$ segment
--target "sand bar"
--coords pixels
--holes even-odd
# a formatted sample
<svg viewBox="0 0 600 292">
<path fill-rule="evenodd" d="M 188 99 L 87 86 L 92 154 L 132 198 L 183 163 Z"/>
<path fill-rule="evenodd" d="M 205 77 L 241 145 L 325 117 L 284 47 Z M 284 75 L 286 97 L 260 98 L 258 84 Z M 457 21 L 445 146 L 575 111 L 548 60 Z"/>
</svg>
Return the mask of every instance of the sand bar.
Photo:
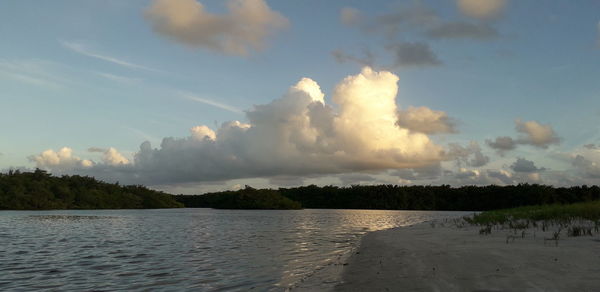
<svg viewBox="0 0 600 292">
<path fill-rule="evenodd" d="M 597 232 L 593 236 L 567 237 L 564 229 L 558 242 L 543 240 L 552 237 L 552 231 L 543 232 L 532 228 L 525 230 L 525 234 L 508 230 L 493 230 L 491 235 L 479 235 L 480 227 L 472 226 L 457 227 L 437 224 L 424 223 L 417 225 L 373 232 L 364 236 L 358 249 L 349 259 L 343 270 L 341 283 L 335 286 L 335 291 L 600 291 L 600 237 Z"/>
</svg>

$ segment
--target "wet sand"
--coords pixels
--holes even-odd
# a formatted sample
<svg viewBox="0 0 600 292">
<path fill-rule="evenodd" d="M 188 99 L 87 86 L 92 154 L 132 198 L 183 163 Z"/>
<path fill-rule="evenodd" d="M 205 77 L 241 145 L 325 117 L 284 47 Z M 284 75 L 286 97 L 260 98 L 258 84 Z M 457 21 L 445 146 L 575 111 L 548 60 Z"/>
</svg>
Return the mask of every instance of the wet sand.
<svg viewBox="0 0 600 292">
<path fill-rule="evenodd" d="M 543 232 L 532 228 L 522 233 L 509 230 L 492 230 L 491 235 L 479 235 L 480 227 L 472 226 L 460 227 L 438 224 L 434 227 L 429 223 L 369 233 L 363 237 L 358 250 L 354 252 L 343 269 L 340 282 L 334 287 L 335 291 L 600 291 L 600 237 L 597 232 L 592 236 L 568 237 L 564 229 L 556 246 L 556 241 L 544 240 L 552 237 L 552 231 Z"/>
</svg>

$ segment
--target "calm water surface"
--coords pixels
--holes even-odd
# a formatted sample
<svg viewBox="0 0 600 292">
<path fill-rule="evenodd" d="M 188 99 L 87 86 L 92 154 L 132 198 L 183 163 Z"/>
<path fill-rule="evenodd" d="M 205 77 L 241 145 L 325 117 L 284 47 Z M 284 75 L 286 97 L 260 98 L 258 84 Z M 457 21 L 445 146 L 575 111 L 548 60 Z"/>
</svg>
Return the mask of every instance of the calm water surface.
<svg viewBox="0 0 600 292">
<path fill-rule="evenodd" d="M 309 278 L 317 270 L 333 264 L 355 247 L 361 235 L 367 232 L 418 223 L 429 220 L 462 215 L 466 213 L 446 212 L 356 210 L 297 210 L 293 211 L 182 209 L 164 209 L 160 210 L 22 211 L 0 211 L 0 290 L 23 290 L 76 291 L 88 290 L 113 291 L 159 290 L 164 291 L 196 290 L 201 291 L 283 291 Z"/>
</svg>

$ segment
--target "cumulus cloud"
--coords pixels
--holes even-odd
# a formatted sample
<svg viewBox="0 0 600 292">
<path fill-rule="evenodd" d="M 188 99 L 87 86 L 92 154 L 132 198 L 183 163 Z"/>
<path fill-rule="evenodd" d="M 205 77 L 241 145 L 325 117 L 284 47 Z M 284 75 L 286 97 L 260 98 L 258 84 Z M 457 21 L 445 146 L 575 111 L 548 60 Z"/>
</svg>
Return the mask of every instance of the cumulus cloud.
<svg viewBox="0 0 600 292">
<path fill-rule="evenodd" d="M 125 165 L 130 163 L 130 161 L 126 158 L 114 148 L 110 146 L 104 153 L 102 160 L 105 164 L 114 166 L 121 165 Z"/>
<path fill-rule="evenodd" d="M 398 111 L 398 121 L 397 123 L 400 127 L 408 129 L 412 131 L 428 134 L 451 133 L 457 133 L 455 121 L 449 117 L 445 112 L 433 110 L 427 107 L 409 107 L 408 109 Z"/>
<path fill-rule="evenodd" d="M 464 15 L 468 16 L 473 18 L 486 20 L 495 18 L 501 15 L 506 5 L 507 0 L 457 0 L 456 2 L 459 9 Z"/>
<path fill-rule="evenodd" d="M 464 146 L 457 143 L 450 143 L 447 150 L 446 155 L 448 159 L 456 161 L 459 167 L 465 166 L 476 167 L 480 167 L 485 165 L 490 161 L 489 157 L 483 154 L 481 148 L 477 142 L 471 141 L 468 145 Z"/>
<path fill-rule="evenodd" d="M 155 32 L 188 46 L 199 47 L 228 54 L 241 55 L 246 55 L 252 50 L 262 50 L 268 37 L 288 25 L 288 21 L 284 16 L 270 8 L 264 0 L 231 0 L 227 1 L 228 14 L 214 14 L 206 11 L 204 5 L 194 0 L 156 0 L 145 10 L 145 17 L 151 24 Z"/>
<path fill-rule="evenodd" d="M 472 23 L 461 21 L 456 21 L 439 24 L 433 27 L 426 32 L 427 36 L 434 39 L 457 39 L 461 38 L 468 39 L 484 40 L 493 39 L 499 37 L 498 31 L 490 25 L 486 23 Z"/>
<path fill-rule="evenodd" d="M 394 60 L 393 67 L 417 67 L 440 66 L 442 63 L 427 43 L 421 42 L 402 42 L 388 45 L 387 49 L 392 52 Z"/>
<path fill-rule="evenodd" d="M 600 178 L 600 165 L 598 162 L 592 161 L 588 159 L 581 155 L 577 155 L 573 160 L 572 163 L 580 173 L 586 177 L 593 178 L 595 179 Z"/>
<path fill-rule="evenodd" d="M 523 173 L 534 173 L 542 171 L 546 170 L 545 169 L 536 167 L 534 162 L 523 158 L 517 158 L 517 159 L 510 167 L 513 171 Z"/>
<path fill-rule="evenodd" d="M 248 123 L 234 121 L 225 123 L 216 130 L 201 126 L 192 128 L 191 136 L 183 138 L 164 138 L 159 148 L 153 148 L 149 142 L 142 143 L 132 163 L 107 170 L 107 164 L 96 165 L 90 169 L 89 173 L 102 167 L 101 177 L 110 180 L 118 180 L 129 183 L 164 184 L 187 182 L 213 181 L 243 178 L 285 176 L 293 177 L 326 173 L 333 174 L 363 171 L 424 167 L 438 162 L 446 158 L 442 147 L 433 143 L 426 134 L 413 132 L 397 125 L 397 106 L 395 100 L 398 89 L 397 84 L 398 76 L 386 71 L 374 71 L 366 66 L 359 74 L 345 78 L 336 86 L 332 99 L 337 106 L 327 104 L 318 84 L 311 79 L 305 78 L 290 88 L 284 96 L 264 105 L 257 105 L 246 113 Z"/>
<path fill-rule="evenodd" d="M 560 139 L 550 125 L 542 124 L 535 121 L 523 121 L 519 119 L 515 120 L 516 127 L 517 132 L 523 134 L 517 141 L 522 144 L 528 144 L 537 147 L 542 148 L 546 148 L 552 144 L 558 144 L 560 141 Z"/>
<path fill-rule="evenodd" d="M 501 182 L 502 184 L 509 185 L 514 183 L 513 175 L 511 173 L 501 169 L 499 170 L 489 170 L 486 172 L 488 177 L 492 179 L 495 179 Z"/>
<path fill-rule="evenodd" d="M 58 168 L 86 174 L 113 181 L 154 185 L 188 182 L 217 181 L 240 178 L 275 177 L 273 182 L 294 181 L 289 178 L 318 174 L 334 174 L 364 171 L 423 167 L 437 163 L 446 158 L 442 147 L 433 143 L 427 135 L 398 126 L 396 98 L 398 76 L 386 71 L 374 71 L 366 66 L 359 74 L 347 77 L 336 86 L 332 99 L 336 106 L 327 104 L 319 85 L 313 80 L 304 77 L 281 97 L 267 104 L 257 105 L 245 112 L 248 123 L 234 121 L 223 123 L 217 130 L 201 125 L 193 127 L 189 136 L 182 138 L 164 138 L 157 149 L 148 142 L 143 142 L 131 162 L 114 149 L 92 148 L 90 151 L 103 153 L 102 164 L 73 157 L 70 148 L 59 153 L 49 150 L 32 159 L 40 165 L 51 169 Z"/>
<path fill-rule="evenodd" d="M 121 167 L 131 164 L 130 160 L 123 155 L 116 149 L 112 147 L 106 148 L 93 147 L 88 148 L 88 152 L 95 153 L 102 153 L 99 164 L 87 159 L 83 159 L 74 155 L 72 149 L 68 147 L 63 147 L 57 151 L 50 149 L 44 151 L 39 154 L 28 157 L 30 161 L 35 162 L 36 167 L 43 169 L 50 170 L 55 173 L 60 174 L 78 173 L 88 175 L 99 175 L 99 171 L 104 172 L 113 167 Z"/>
<path fill-rule="evenodd" d="M 600 163 L 591 159 L 587 158 L 583 155 L 577 154 L 572 160 L 572 164 L 576 169 L 583 177 L 596 179 L 600 178 Z"/>
<path fill-rule="evenodd" d="M 195 126 L 190 129 L 192 138 L 197 139 L 195 140 L 201 141 L 205 139 L 213 140 L 213 142 L 216 138 L 216 134 L 213 130 L 206 126 L 202 125 L 198 126 Z"/>
<path fill-rule="evenodd" d="M 90 147 L 87 152 L 96 153 L 101 153 L 103 154 L 102 158 L 102 162 L 107 165 L 113 166 L 126 165 L 131 161 L 124 156 L 116 149 L 112 147 L 106 148 L 108 149 L 97 147 Z"/>
<path fill-rule="evenodd" d="M 89 160 L 82 159 L 78 157 L 73 155 L 73 150 L 68 147 L 64 147 L 56 151 L 51 149 L 44 151 L 38 155 L 35 155 L 28 157 L 30 161 L 35 162 L 36 167 L 43 169 L 50 169 L 57 172 L 61 172 L 67 170 L 82 168 L 87 168 L 93 166 L 93 162 Z"/>
<path fill-rule="evenodd" d="M 529 145 L 540 148 L 546 149 L 551 145 L 560 143 L 560 139 L 556 133 L 550 125 L 540 123 L 536 121 L 523 121 L 518 118 L 515 122 L 515 129 L 520 135 L 517 139 L 507 136 L 501 136 L 494 139 L 496 140 L 486 140 L 486 144 L 497 151 L 502 156 L 507 152 L 515 149 L 519 145 Z"/>
<path fill-rule="evenodd" d="M 513 138 L 506 136 L 499 136 L 501 137 L 496 137 L 495 140 L 486 140 L 486 144 L 490 147 L 496 150 L 502 156 L 507 152 L 515 149 L 517 145 L 517 143 Z"/>
</svg>

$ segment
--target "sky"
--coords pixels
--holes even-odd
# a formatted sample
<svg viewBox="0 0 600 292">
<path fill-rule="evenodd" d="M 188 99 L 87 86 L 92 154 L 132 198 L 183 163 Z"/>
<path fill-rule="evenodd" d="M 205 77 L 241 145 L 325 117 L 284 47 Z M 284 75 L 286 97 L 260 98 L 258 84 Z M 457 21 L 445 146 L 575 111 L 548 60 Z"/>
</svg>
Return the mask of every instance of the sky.
<svg viewBox="0 0 600 292">
<path fill-rule="evenodd" d="M 126 184 L 140 184 L 172 193 L 198 193 L 239 188 L 245 185 L 277 188 L 311 184 L 348 186 L 353 184 L 450 185 L 473 185 L 535 183 L 560 186 L 600 184 L 600 2 L 596 0 L 568 1 L 499 0 L 395 1 L 135 0 L 68 0 L 46 1 L 21 0 L 0 2 L 0 170 L 42 168 L 54 174 L 80 174 Z"/>
</svg>

